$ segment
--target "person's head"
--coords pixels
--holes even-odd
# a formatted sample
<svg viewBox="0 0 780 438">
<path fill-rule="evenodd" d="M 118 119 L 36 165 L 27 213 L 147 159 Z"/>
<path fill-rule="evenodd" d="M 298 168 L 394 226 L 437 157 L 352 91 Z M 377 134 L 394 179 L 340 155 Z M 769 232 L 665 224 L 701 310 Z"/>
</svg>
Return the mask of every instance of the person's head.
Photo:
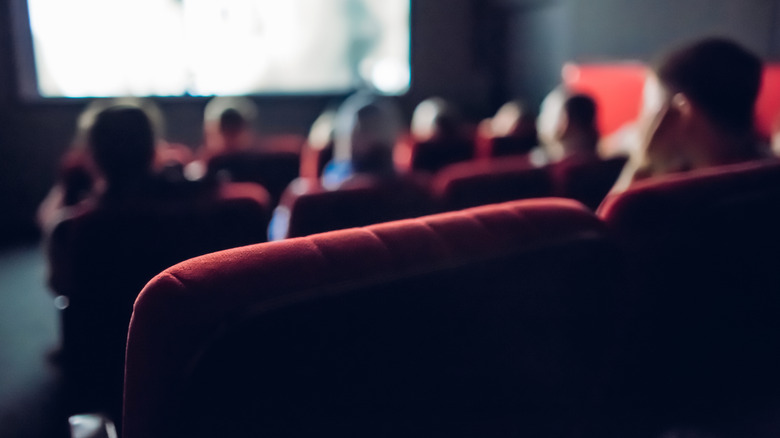
<svg viewBox="0 0 780 438">
<path fill-rule="evenodd" d="M 367 94 L 358 93 L 348 98 L 341 106 L 338 111 L 335 129 L 335 140 L 334 159 L 338 161 L 349 161 L 354 171 L 360 173 L 372 173 L 376 174 L 393 173 L 393 162 L 392 153 L 401 130 L 401 119 L 400 112 L 392 101 Z"/>
<path fill-rule="evenodd" d="M 235 96 L 225 97 L 213 97 L 206 106 L 204 112 L 204 132 L 206 147 L 212 152 L 218 152 L 238 150 L 249 146 L 252 140 L 251 135 L 254 130 L 258 112 L 257 107 L 249 98 Z"/>
<path fill-rule="evenodd" d="M 722 38 L 707 38 L 668 52 L 654 65 L 646 83 L 640 123 L 642 127 L 645 159 L 660 173 L 677 169 L 702 167 L 751 159 L 755 154 L 753 113 L 761 81 L 763 68 L 761 59 L 735 42 Z"/>
<path fill-rule="evenodd" d="M 536 120 L 536 114 L 528 108 L 526 104 L 520 100 L 512 100 L 501 106 L 492 119 L 491 126 L 491 130 L 494 137 L 510 137 L 531 138 L 535 141 L 537 137 Z"/>
<path fill-rule="evenodd" d="M 436 139 L 448 139 L 457 138 L 460 133 L 460 117 L 454 105 L 443 99 L 438 97 L 434 97 L 422 101 L 416 107 L 412 117 L 411 128 L 412 134 L 417 141 L 426 141 Z"/>
<path fill-rule="evenodd" d="M 154 129 L 151 121 L 143 109 L 133 106 L 118 105 L 110 107 L 97 114 L 88 135 L 88 144 L 96 165 L 109 186 L 121 185 L 142 179 L 148 176 L 151 171 L 155 150 L 155 138 Z"/>
<path fill-rule="evenodd" d="M 597 106 L 595 100 L 587 94 L 580 93 L 566 96 L 561 107 L 561 113 L 558 119 L 558 125 L 555 131 L 555 140 L 560 143 L 565 154 L 585 153 L 590 154 L 595 154 L 599 137 L 598 129 L 596 124 Z"/>
</svg>

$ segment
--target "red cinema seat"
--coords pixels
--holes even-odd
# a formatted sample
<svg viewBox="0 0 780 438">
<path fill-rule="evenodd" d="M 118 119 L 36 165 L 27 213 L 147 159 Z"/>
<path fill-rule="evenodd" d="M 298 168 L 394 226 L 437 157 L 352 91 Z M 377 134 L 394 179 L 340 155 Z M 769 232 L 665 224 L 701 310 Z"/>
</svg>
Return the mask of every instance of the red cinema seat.
<svg viewBox="0 0 780 438">
<path fill-rule="evenodd" d="M 129 332 L 126 364 L 124 438 L 227 436 L 575 436 L 598 418 L 603 359 L 613 329 L 615 278 L 604 275 L 617 261 L 599 220 L 574 200 L 547 199 L 502 204 L 240 248 L 196 258 L 166 270 L 147 285 L 136 302 Z"/>
<path fill-rule="evenodd" d="M 555 193 L 558 196 L 578 200 L 593 210 L 597 208 L 612 188 L 620 175 L 627 160 L 624 156 L 605 160 L 590 160 L 586 161 L 566 160 L 553 164 L 549 166 L 555 188 Z"/>
<path fill-rule="evenodd" d="M 478 143 L 478 150 L 476 155 L 480 158 L 501 157 L 523 155 L 530 153 L 533 149 L 539 145 L 538 139 L 534 137 L 498 136 L 500 137 L 487 137 L 489 138 L 480 137 L 477 139 Z"/>
<path fill-rule="evenodd" d="M 357 177 L 337 190 L 325 190 L 314 180 L 300 179 L 293 182 L 277 208 L 269 234 L 272 240 L 303 236 L 323 232 L 421 216 L 432 213 L 434 209 L 433 203 L 425 186 L 410 178 L 405 177 L 383 179 L 370 177 Z"/>
<path fill-rule="evenodd" d="M 280 196 L 289 183 L 299 175 L 300 165 L 300 156 L 299 152 L 285 150 L 279 151 L 265 151 L 250 150 L 226 153 L 212 157 L 208 160 L 206 177 L 211 180 L 241 182 L 252 182 L 260 184 L 268 190 L 274 203 L 278 202 Z"/>
<path fill-rule="evenodd" d="M 68 381 L 74 385 L 74 394 L 82 409 L 119 410 L 121 403 L 121 387 L 125 340 L 133 303 L 140 289 L 155 275 L 164 269 L 189 258 L 215 251 L 264 241 L 270 213 L 270 201 L 267 193 L 262 187 L 247 183 L 226 184 L 194 199 L 172 199 L 103 205 L 83 210 L 57 224 L 47 242 L 49 262 L 49 283 L 61 308 L 62 346 Z"/>
<path fill-rule="evenodd" d="M 433 194 L 441 209 L 448 211 L 495 203 L 521 199 L 552 196 L 553 188 L 549 172 L 545 169 L 532 167 L 525 156 L 504 158 L 461 163 L 448 166 L 434 175 L 431 184 Z"/>
<path fill-rule="evenodd" d="M 777 373 L 780 363 L 780 296 L 777 292 L 777 268 L 780 264 L 780 167 L 775 160 L 739 164 L 680 174 L 636 184 L 624 193 L 609 196 L 599 208 L 599 213 L 627 255 L 629 275 L 640 311 L 626 351 L 630 366 L 633 397 L 645 412 L 654 412 L 676 422 L 703 422 L 746 417 L 771 405 L 780 406 L 780 377 Z"/>
<path fill-rule="evenodd" d="M 421 142 L 412 142 L 410 146 L 411 151 L 410 166 L 412 171 L 419 171 L 433 173 L 450 164 L 466 161 L 470 160 L 474 158 L 474 146 L 473 142 L 466 140 L 440 141 L 433 140 Z"/>
</svg>

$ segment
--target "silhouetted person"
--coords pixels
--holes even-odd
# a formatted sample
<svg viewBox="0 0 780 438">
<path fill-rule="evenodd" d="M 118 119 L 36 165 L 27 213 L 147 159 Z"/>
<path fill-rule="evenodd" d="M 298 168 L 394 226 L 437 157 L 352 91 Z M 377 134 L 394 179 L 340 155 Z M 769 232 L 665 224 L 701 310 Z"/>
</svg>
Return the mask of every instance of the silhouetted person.
<svg viewBox="0 0 780 438">
<path fill-rule="evenodd" d="M 625 159 L 618 157 L 602 161 L 597 149 L 600 137 L 597 125 L 597 106 L 595 100 L 588 95 L 580 93 L 572 93 L 562 88 L 557 88 L 552 94 L 554 101 L 548 100 L 545 115 L 556 123 L 550 127 L 546 143 L 532 153 L 534 164 L 550 164 L 547 168 L 552 176 L 557 196 L 575 199 L 595 210 L 615 183 L 625 163 Z"/>
<path fill-rule="evenodd" d="M 593 161 L 598 160 L 597 149 L 599 138 L 599 133 L 596 123 L 597 107 L 593 98 L 585 94 L 577 94 L 567 97 L 564 101 L 554 136 L 554 141 L 559 147 L 562 154 L 561 160 Z"/>
<path fill-rule="evenodd" d="M 410 168 L 434 173 L 446 165 L 474 158 L 474 143 L 468 139 L 464 132 L 464 127 L 459 113 L 452 103 L 438 97 L 424 100 L 417 105 L 413 114 L 411 125 Z"/>
<path fill-rule="evenodd" d="M 460 117 L 455 107 L 449 102 L 444 99 L 438 97 L 434 97 L 421 101 L 415 109 L 412 117 L 411 128 L 411 132 L 414 139 L 421 142 L 435 140 L 444 140 L 457 139 L 461 137 L 461 126 Z"/>
<path fill-rule="evenodd" d="M 256 105 L 246 97 L 215 97 L 210 100 L 204 111 L 204 147 L 207 157 L 250 149 L 256 145 L 257 137 L 255 127 L 258 111 Z"/>
<path fill-rule="evenodd" d="M 521 101 L 514 100 L 504 104 L 489 122 L 483 122 L 480 127 L 480 136 L 488 141 L 482 143 L 480 156 L 498 156 L 526 154 L 539 144 L 536 123 L 536 114 L 532 111 Z"/>
<path fill-rule="evenodd" d="M 653 68 L 647 80 L 640 123 L 642 131 L 643 144 L 638 153 L 634 155 L 617 185 L 616 190 L 623 189 L 635 181 L 651 177 L 747 161 L 762 158 L 754 130 L 754 107 L 761 81 L 763 68 L 761 59 L 733 41 L 719 38 L 710 38 L 698 41 L 668 53 Z"/>
<path fill-rule="evenodd" d="M 384 100 L 368 94 L 359 93 L 348 98 L 339 109 L 336 120 L 335 130 L 334 159 L 325 168 L 322 180 L 323 186 L 328 189 L 337 189 L 347 181 L 360 176 L 383 178 L 395 176 L 393 157 L 393 150 L 402 129 L 400 111 L 388 100 Z"/>
<path fill-rule="evenodd" d="M 147 194 L 154 175 L 152 167 L 155 153 L 155 136 L 151 121 L 142 109 L 130 106 L 116 106 L 107 109 L 98 114 L 89 135 L 88 145 L 98 170 L 102 176 L 105 184 L 103 191 L 106 197 L 123 197 Z"/>
<path fill-rule="evenodd" d="M 258 109 L 254 102 L 247 97 L 213 97 L 206 106 L 204 113 L 204 142 L 199 161 L 194 162 L 185 169 L 186 178 L 193 180 L 203 179 L 208 182 L 224 181 L 257 183 L 265 187 L 275 203 L 286 186 L 299 175 L 300 161 L 300 141 L 294 150 L 276 149 L 267 138 L 262 138 L 257 129 Z"/>
<path fill-rule="evenodd" d="M 349 97 L 340 107 L 336 115 L 334 131 L 334 157 L 324 170 L 320 184 L 310 179 L 298 178 L 289 185 L 274 213 L 269 229 L 269 239 L 276 240 L 344 228 L 363 226 L 375 223 L 423 215 L 431 211 L 431 202 L 427 193 L 417 182 L 397 174 L 393 158 L 394 149 L 402 128 L 400 113 L 392 101 L 368 94 L 358 93 Z"/>
<path fill-rule="evenodd" d="M 45 232 L 72 208 L 83 202 L 93 200 L 105 188 L 93 159 L 91 148 L 88 146 L 92 129 L 98 115 L 110 108 L 119 106 L 136 107 L 143 111 L 148 118 L 155 133 L 154 158 L 153 163 L 154 171 L 160 174 L 161 178 L 180 183 L 183 179 L 183 166 L 192 159 L 192 152 L 186 145 L 169 142 L 161 138 L 165 123 L 162 111 L 150 100 L 135 98 L 118 98 L 116 99 L 96 99 L 90 102 L 78 117 L 74 139 L 62 158 L 54 185 L 38 209 L 37 218 L 39 224 Z"/>
</svg>

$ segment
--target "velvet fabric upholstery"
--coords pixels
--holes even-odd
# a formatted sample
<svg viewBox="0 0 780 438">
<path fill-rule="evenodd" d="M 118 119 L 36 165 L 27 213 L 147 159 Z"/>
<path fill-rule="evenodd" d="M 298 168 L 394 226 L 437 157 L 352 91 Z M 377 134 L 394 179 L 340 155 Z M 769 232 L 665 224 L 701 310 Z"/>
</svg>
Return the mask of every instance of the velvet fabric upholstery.
<svg viewBox="0 0 780 438">
<path fill-rule="evenodd" d="M 494 203 L 530 198 L 553 196 L 553 187 L 549 172 L 545 169 L 532 167 L 526 156 L 475 161 L 454 164 L 446 167 L 433 176 L 432 184 L 432 192 L 441 209 L 447 211 L 455 210 Z"/>
<path fill-rule="evenodd" d="M 571 200 L 545 199 L 501 204 L 245 247 L 199 257 L 170 268 L 148 283 L 136 302 L 128 336 L 125 389 L 124 437 L 207 436 L 526 436 L 572 436 L 600 418 L 598 389 L 606 372 L 604 357 L 615 329 L 617 280 L 603 274 L 619 263 L 598 219 L 581 205 Z"/>
<path fill-rule="evenodd" d="M 606 160 L 587 160 L 565 159 L 557 163 L 552 164 L 548 167 L 555 185 L 555 194 L 558 196 L 577 200 L 595 211 L 612 188 L 617 180 L 627 160 L 623 156 Z"/>
<path fill-rule="evenodd" d="M 394 220 L 422 216 L 433 212 L 433 203 L 424 183 L 418 181 L 410 176 L 381 178 L 368 176 L 355 176 L 335 190 L 326 190 L 313 180 L 296 180 L 284 195 L 279 207 L 287 211 L 280 220 L 286 219 L 286 224 L 273 224 L 287 230 L 279 235 L 272 235 L 274 240 L 281 238 L 298 237 L 327 231 L 369 225 Z"/>
<path fill-rule="evenodd" d="M 251 183 L 233 183 L 218 186 L 196 196 L 177 199 L 136 200 L 124 202 L 107 202 L 84 209 L 60 222 L 54 229 L 47 243 L 49 259 L 49 282 L 54 294 L 67 297 L 68 305 L 62 311 L 62 345 L 69 381 L 76 385 L 77 396 L 84 400 L 85 408 L 119 411 L 125 338 L 134 300 L 145 283 L 163 269 L 186 259 L 210 252 L 264 241 L 270 210 L 269 196 L 262 187 Z"/>
<path fill-rule="evenodd" d="M 777 372 L 780 366 L 780 297 L 777 293 L 777 268 L 780 262 L 780 164 L 772 160 L 738 164 L 679 174 L 638 183 L 625 192 L 609 196 L 599 208 L 599 213 L 626 254 L 638 313 L 624 349 L 627 370 L 625 392 L 619 398 L 634 405 L 635 412 L 654 413 L 662 423 L 710 424 L 740 418 L 766 408 L 780 406 L 780 379 Z"/>
<path fill-rule="evenodd" d="M 433 140 L 421 142 L 412 142 L 410 146 L 411 151 L 410 166 L 412 171 L 418 171 L 434 173 L 447 165 L 470 160 L 474 158 L 474 146 L 473 142 L 466 140 Z"/>
</svg>

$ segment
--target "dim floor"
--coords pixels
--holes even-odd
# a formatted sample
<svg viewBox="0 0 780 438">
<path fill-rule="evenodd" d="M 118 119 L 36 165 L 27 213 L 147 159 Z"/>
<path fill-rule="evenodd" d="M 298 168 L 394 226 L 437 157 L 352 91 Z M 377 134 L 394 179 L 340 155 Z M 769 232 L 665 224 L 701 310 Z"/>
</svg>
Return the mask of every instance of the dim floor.
<svg viewBox="0 0 780 438">
<path fill-rule="evenodd" d="M 8 438 L 25 437 L 59 438 L 68 436 L 67 418 L 70 413 L 63 396 L 62 383 L 55 355 L 58 343 L 58 315 L 52 303 L 52 297 L 45 286 L 45 263 L 40 244 L 34 242 L 0 249 L 0 437 Z"/>
</svg>

